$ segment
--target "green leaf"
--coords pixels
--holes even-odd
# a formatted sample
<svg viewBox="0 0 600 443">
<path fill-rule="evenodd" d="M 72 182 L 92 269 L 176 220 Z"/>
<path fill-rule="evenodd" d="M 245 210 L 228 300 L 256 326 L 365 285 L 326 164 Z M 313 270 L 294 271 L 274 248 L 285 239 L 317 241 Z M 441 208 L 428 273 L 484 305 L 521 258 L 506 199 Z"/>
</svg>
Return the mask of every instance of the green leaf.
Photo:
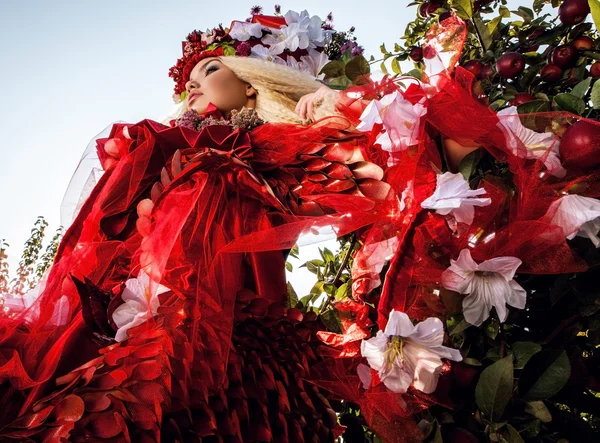
<svg viewBox="0 0 600 443">
<path fill-rule="evenodd" d="M 571 94 L 580 98 L 583 99 L 589 88 L 591 83 L 591 77 L 586 78 L 588 79 L 583 80 L 580 82 L 572 89 Z"/>
<path fill-rule="evenodd" d="M 486 51 L 491 47 L 492 41 L 488 28 L 478 16 L 473 16 L 473 22 L 481 38 L 481 41 L 483 46 L 483 50 Z"/>
<path fill-rule="evenodd" d="M 513 356 L 508 356 L 498 361 L 491 365 L 482 372 L 476 387 L 475 396 L 476 402 L 481 411 L 493 422 L 499 421 L 512 395 L 513 389 Z"/>
<path fill-rule="evenodd" d="M 543 401 L 531 401 L 526 404 L 524 410 L 526 412 L 539 419 L 544 423 L 549 423 L 552 419 L 552 415 L 548 409 L 545 405 Z"/>
<path fill-rule="evenodd" d="M 370 66 L 368 62 L 365 57 L 359 55 L 355 57 L 346 64 L 345 69 L 345 74 L 351 81 L 355 81 L 359 76 L 365 75 L 370 73 Z"/>
<path fill-rule="evenodd" d="M 234 56 L 235 54 L 235 49 L 231 46 L 224 46 L 223 48 L 223 52 L 225 56 Z"/>
<path fill-rule="evenodd" d="M 519 394 L 526 400 L 544 400 L 549 398 L 558 393 L 566 384 L 570 376 L 571 368 L 569 360 L 565 351 L 559 350 L 548 349 L 539 352 L 532 356 L 524 368 L 519 381 Z"/>
<path fill-rule="evenodd" d="M 505 18 L 510 18 L 511 14 L 510 9 L 505 6 L 500 6 L 499 10 L 500 16 L 500 17 Z"/>
<path fill-rule="evenodd" d="M 398 57 L 396 57 L 392 59 L 391 65 L 392 71 L 396 74 L 401 74 L 401 71 L 399 63 Z"/>
<path fill-rule="evenodd" d="M 594 109 L 600 109 L 600 82 L 596 81 L 593 86 L 592 88 L 591 95 L 591 101 Z"/>
<path fill-rule="evenodd" d="M 286 300 L 284 306 L 287 308 L 295 308 L 298 303 L 298 296 L 290 282 L 288 282 L 287 285 L 287 295 Z"/>
<path fill-rule="evenodd" d="M 385 65 L 385 62 L 383 62 L 380 64 L 380 68 L 383 73 L 384 74 L 388 74 L 388 71 Z"/>
<path fill-rule="evenodd" d="M 423 72 L 421 69 L 415 68 L 406 73 L 407 76 L 411 76 L 417 78 L 418 80 L 422 80 L 422 76 Z"/>
<path fill-rule="evenodd" d="M 506 424 L 502 429 L 502 435 L 504 439 L 507 443 L 524 443 L 523 439 L 519 433 L 514 427 L 509 424 Z"/>
<path fill-rule="evenodd" d="M 476 149 L 464 157 L 461 161 L 459 165 L 459 171 L 468 182 L 472 174 L 475 170 L 478 164 L 481 159 L 481 149 Z"/>
<path fill-rule="evenodd" d="M 451 5 L 454 10 L 459 17 L 466 20 L 470 19 L 473 15 L 473 0 L 451 0 Z"/>
<path fill-rule="evenodd" d="M 502 16 L 497 16 L 489 22 L 487 24 L 487 29 L 490 36 L 493 36 L 502 20 Z"/>
<path fill-rule="evenodd" d="M 389 53 L 386 48 L 384 43 L 380 45 L 380 50 L 383 55 L 384 53 L 384 55 Z"/>
<path fill-rule="evenodd" d="M 324 248 L 322 252 L 322 255 L 325 261 L 327 262 L 331 262 L 335 261 L 335 257 L 333 253 L 327 248 Z"/>
<path fill-rule="evenodd" d="M 512 345 L 512 349 L 515 359 L 515 369 L 523 369 L 526 364 L 532 356 L 541 350 L 541 346 L 537 343 L 520 341 L 521 342 L 516 342 Z"/>
<path fill-rule="evenodd" d="M 528 8 L 520 5 L 516 11 L 510 11 L 513 13 L 518 16 L 522 17 L 524 20 L 525 24 L 529 24 L 533 19 L 534 18 L 534 14 L 532 10 Z"/>
<path fill-rule="evenodd" d="M 585 110 L 585 104 L 583 99 L 568 93 L 560 93 L 556 95 L 555 94 L 554 99 L 555 103 L 563 110 L 579 115 L 583 114 Z"/>
<path fill-rule="evenodd" d="M 598 30 L 600 30 L 600 0 L 588 0 L 588 2 L 593 20 L 596 28 Z"/>
<path fill-rule="evenodd" d="M 333 78 L 338 77 L 344 75 L 345 67 L 344 63 L 336 60 L 337 61 L 331 61 L 321 68 L 320 74 L 325 74 L 325 78 Z"/>
<path fill-rule="evenodd" d="M 336 290 L 335 297 L 337 299 L 342 299 L 350 295 L 351 290 L 351 286 L 349 282 L 343 284 Z"/>
<path fill-rule="evenodd" d="M 285 265 L 285 267 L 288 272 L 292 272 L 293 270 L 293 266 L 290 262 L 286 262 Z"/>
<path fill-rule="evenodd" d="M 342 327 L 338 311 L 334 308 L 331 308 L 320 314 L 321 320 L 330 332 L 338 333 L 342 333 Z"/>
</svg>

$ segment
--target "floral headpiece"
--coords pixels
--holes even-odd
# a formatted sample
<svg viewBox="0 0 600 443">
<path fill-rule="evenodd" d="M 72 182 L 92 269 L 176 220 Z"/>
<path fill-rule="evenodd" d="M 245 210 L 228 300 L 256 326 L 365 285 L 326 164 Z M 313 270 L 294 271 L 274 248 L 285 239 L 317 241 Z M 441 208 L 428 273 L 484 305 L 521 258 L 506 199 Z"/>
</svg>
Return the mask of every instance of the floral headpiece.
<svg viewBox="0 0 600 443">
<path fill-rule="evenodd" d="M 201 32 L 196 30 L 189 34 L 183 44 L 183 55 L 169 71 L 169 76 L 175 80 L 174 99 L 177 103 L 185 99 L 187 94 L 185 87 L 192 70 L 199 61 L 205 58 L 219 56 L 248 56 L 262 59 L 289 66 L 317 77 L 321 76 L 321 69 L 330 61 L 338 59 L 348 51 L 353 55 L 362 54 L 362 47 L 357 45 L 356 38 L 352 36 L 353 28 L 346 32 L 338 32 L 333 29 L 333 18 L 330 12 L 325 22 L 317 16 L 311 16 L 306 10 L 300 13 L 291 11 L 281 16 L 279 6 L 275 7 L 275 16 L 262 15 L 262 8 L 256 6 L 251 9 L 252 16 L 245 21 L 233 21 L 229 29 L 220 25 L 214 29 Z"/>
</svg>

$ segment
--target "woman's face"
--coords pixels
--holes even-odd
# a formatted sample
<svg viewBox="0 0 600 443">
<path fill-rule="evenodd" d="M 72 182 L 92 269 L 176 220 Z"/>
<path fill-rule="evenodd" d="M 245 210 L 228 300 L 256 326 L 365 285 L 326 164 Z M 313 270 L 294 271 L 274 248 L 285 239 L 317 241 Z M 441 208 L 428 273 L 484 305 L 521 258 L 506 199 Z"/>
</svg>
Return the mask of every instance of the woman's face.
<svg viewBox="0 0 600 443">
<path fill-rule="evenodd" d="M 188 109 L 192 109 L 200 113 L 205 112 L 209 103 L 213 104 L 227 117 L 232 110 L 238 110 L 243 107 L 254 108 L 256 92 L 250 85 L 240 80 L 231 69 L 226 66 L 217 58 L 208 58 L 202 60 L 193 68 L 186 86 L 188 93 Z"/>
</svg>

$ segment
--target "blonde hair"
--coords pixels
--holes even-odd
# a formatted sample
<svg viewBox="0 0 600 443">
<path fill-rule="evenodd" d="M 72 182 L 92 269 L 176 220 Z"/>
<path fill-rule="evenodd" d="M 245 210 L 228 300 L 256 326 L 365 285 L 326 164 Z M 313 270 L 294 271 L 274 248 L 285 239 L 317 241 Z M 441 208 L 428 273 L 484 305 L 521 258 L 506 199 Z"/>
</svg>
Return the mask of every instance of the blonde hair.
<svg viewBox="0 0 600 443">
<path fill-rule="evenodd" d="M 316 92 L 323 84 L 317 81 L 313 76 L 290 67 L 261 59 L 250 57 L 223 56 L 219 58 L 222 63 L 232 70 L 239 79 L 251 85 L 257 92 L 255 110 L 260 118 L 266 122 L 281 122 L 301 124 L 307 122 L 302 120 L 299 115 L 295 113 L 295 107 L 302 96 Z M 315 120 L 327 117 L 340 115 L 335 110 L 336 99 L 335 94 L 331 94 L 315 105 Z M 187 102 L 184 102 L 180 115 L 187 110 Z"/>
</svg>

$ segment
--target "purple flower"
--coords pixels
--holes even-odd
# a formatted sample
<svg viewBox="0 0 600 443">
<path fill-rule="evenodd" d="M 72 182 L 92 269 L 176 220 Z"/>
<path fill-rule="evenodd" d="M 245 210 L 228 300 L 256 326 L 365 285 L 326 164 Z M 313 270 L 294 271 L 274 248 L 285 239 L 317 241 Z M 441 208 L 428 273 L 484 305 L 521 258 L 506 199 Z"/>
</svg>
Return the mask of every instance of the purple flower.
<svg viewBox="0 0 600 443">
<path fill-rule="evenodd" d="M 327 21 L 331 21 L 329 22 L 333 21 L 333 16 L 331 11 L 327 16 Z"/>
<path fill-rule="evenodd" d="M 252 16 L 257 15 L 263 14 L 262 13 L 263 8 L 261 6 L 257 5 L 256 5 L 251 8 L 250 12 Z"/>
<path fill-rule="evenodd" d="M 363 55 L 363 51 L 364 51 L 363 47 L 358 45 L 354 45 L 356 46 L 352 49 L 351 55 L 352 53 L 352 56 L 356 56 Z"/>
<path fill-rule="evenodd" d="M 350 33 L 353 33 L 355 31 L 355 27 L 353 25 L 349 30 Z"/>
<path fill-rule="evenodd" d="M 251 45 L 247 42 L 243 41 L 237 46 L 236 51 L 236 55 L 240 56 L 245 57 L 249 56 L 251 53 Z"/>
<path fill-rule="evenodd" d="M 346 41 L 342 46 L 340 50 L 341 53 L 344 54 L 349 50 L 352 51 L 354 51 L 355 47 L 357 46 L 355 42 L 351 41 Z"/>
<path fill-rule="evenodd" d="M 281 12 L 281 6 L 278 4 L 277 3 L 274 7 L 275 11 L 275 14 L 280 14 Z"/>
</svg>

